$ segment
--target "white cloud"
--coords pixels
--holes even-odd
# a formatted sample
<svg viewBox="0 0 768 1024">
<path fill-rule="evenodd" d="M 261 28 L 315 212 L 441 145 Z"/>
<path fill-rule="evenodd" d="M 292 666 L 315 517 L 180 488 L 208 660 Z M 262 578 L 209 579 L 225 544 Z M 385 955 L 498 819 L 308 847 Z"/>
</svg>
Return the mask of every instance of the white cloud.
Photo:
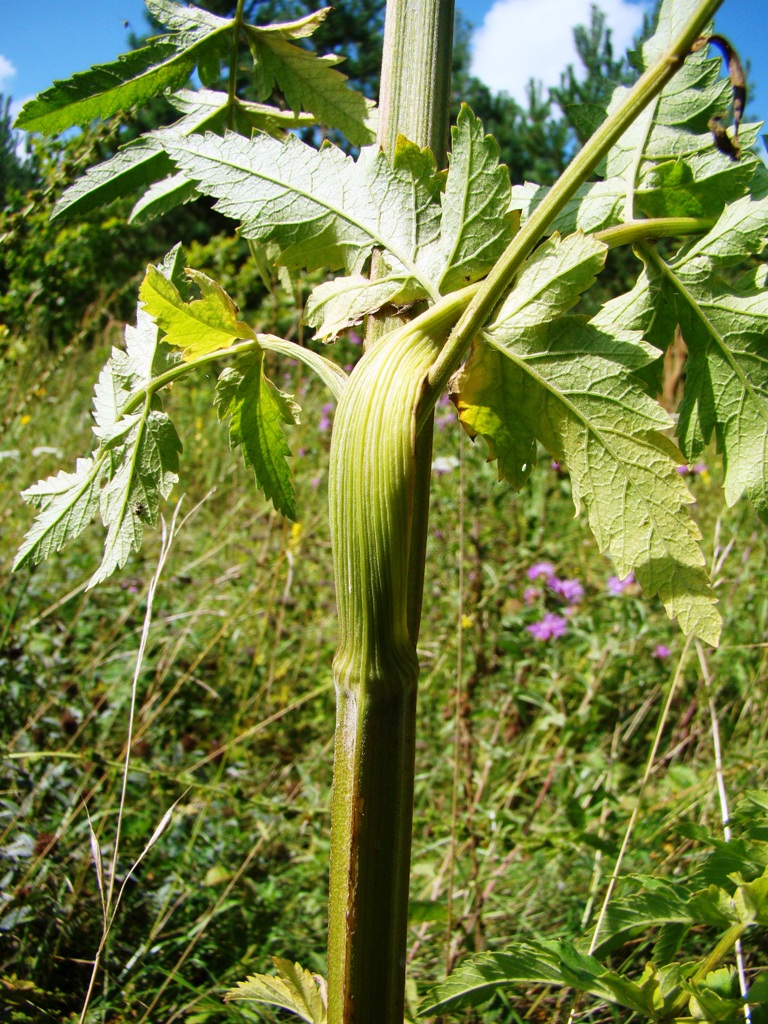
<svg viewBox="0 0 768 1024">
<path fill-rule="evenodd" d="M 1 54 L 0 55 L 0 91 L 5 90 L 6 80 L 16 75 L 16 69 L 10 61 Z"/>
<path fill-rule="evenodd" d="M 581 65 L 573 42 L 573 28 L 578 24 L 590 25 L 592 0 L 497 0 L 486 15 L 482 25 L 473 33 L 471 73 L 482 80 L 495 92 L 505 91 L 524 105 L 528 81 L 532 78 L 543 81 L 545 86 L 559 85 L 561 72 L 571 63 L 578 70 Z M 617 58 L 632 41 L 642 22 L 646 7 L 624 0 L 600 0 L 599 7 L 606 14 L 607 26 L 611 29 L 614 54 Z"/>
</svg>

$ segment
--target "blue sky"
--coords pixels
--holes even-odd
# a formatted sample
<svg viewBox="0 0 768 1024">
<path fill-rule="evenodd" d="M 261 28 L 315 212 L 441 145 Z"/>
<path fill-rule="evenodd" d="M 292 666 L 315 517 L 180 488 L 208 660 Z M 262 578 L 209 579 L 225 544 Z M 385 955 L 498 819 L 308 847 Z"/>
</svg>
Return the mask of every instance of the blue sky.
<svg viewBox="0 0 768 1024">
<path fill-rule="evenodd" d="M 30 4 L 15 0 L 0 0 L 0 91 L 13 97 L 16 110 L 19 103 L 47 87 L 56 78 L 64 78 L 95 63 L 109 61 L 128 48 L 129 31 L 144 32 L 143 0 L 34 0 Z M 557 84 L 560 71 L 573 59 L 571 26 L 584 21 L 590 0 L 457 0 L 457 6 L 477 28 L 474 72 L 495 88 L 503 87 L 520 99 L 522 88 L 530 75 L 545 79 L 545 84 Z M 768 121 L 768 3 L 764 0 L 726 0 L 716 20 L 717 30 L 728 37 L 745 59 L 750 59 L 755 95 L 748 108 L 753 117 Z M 644 8 L 641 0 L 597 0 L 607 14 L 617 45 L 630 40 Z M 482 23 L 490 13 L 484 32 Z M 547 31 L 537 30 L 543 22 Z"/>
</svg>

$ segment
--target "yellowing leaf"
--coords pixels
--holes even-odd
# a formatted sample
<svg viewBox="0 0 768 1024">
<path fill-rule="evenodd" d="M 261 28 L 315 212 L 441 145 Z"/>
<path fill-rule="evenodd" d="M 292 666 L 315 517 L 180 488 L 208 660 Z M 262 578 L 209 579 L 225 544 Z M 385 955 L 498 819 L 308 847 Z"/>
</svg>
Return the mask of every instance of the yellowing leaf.
<svg viewBox="0 0 768 1024">
<path fill-rule="evenodd" d="M 183 349 L 184 360 L 191 361 L 202 355 L 229 347 L 239 339 L 256 340 L 256 335 L 248 325 L 237 318 L 238 308 L 224 290 L 215 282 L 199 271 L 187 270 L 187 276 L 199 286 L 203 297 L 188 302 L 184 301 L 174 284 L 155 267 L 149 266 L 139 294 L 144 307 L 166 333 L 166 342 Z"/>
</svg>

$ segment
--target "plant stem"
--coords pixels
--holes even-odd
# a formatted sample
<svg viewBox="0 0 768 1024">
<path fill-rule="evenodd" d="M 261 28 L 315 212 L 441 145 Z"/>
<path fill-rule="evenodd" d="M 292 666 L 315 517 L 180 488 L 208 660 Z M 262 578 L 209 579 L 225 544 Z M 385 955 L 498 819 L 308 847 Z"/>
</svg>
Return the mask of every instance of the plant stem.
<svg viewBox="0 0 768 1024">
<path fill-rule="evenodd" d="M 403 1024 L 415 747 L 417 668 L 416 643 L 420 622 L 429 504 L 432 426 L 416 440 L 415 413 L 425 375 L 467 299 L 461 296 L 429 312 L 416 329 L 408 324 L 392 331 L 393 321 L 368 324 L 365 355 L 353 372 L 338 407 L 333 436 L 329 492 L 341 639 L 334 664 L 337 699 L 329 918 L 329 1024 Z M 453 0 L 389 0 L 386 19 L 378 143 L 391 159 L 400 133 L 421 147 L 430 146 L 440 166 L 445 164 L 449 125 Z"/>
<path fill-rule="evenodd" d="M 235 108 L 237 101 L 237 71 L 240 35 L 243 23 L 244 0 L 238 0 L 235 14 L 229 65 L 227 124 L 228 130 L 235 130 Z"/>
<path fill-rule="evenodd" d="M 419 669 L 406 597 L 409 589 L 416 479 L 419 469 L 415 455 L 415 414 L 424 376 L 467 300 L 461 293 L 451 301 L 443 302 L 415 324 L 406 324 L 369 348 L 353 372 L 338 405 L 331 449 L 329 497 L 339 620 L 339 645 L 333 667 L 338 703 L 335 753 L 329 915 L 329 1024 L 403 1024 L 405 963 L 414 765 L 416 690 Z"/>
</svg>

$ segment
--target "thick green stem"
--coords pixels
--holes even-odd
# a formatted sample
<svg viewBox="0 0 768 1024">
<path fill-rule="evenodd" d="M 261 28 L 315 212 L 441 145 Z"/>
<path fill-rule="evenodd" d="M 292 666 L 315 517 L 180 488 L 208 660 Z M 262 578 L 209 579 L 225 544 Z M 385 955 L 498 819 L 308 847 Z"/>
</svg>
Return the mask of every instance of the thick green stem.
<svg viewBox="0 0 768 1024">
<path fill-rule="evenodd" d="M 339 617 L 339 646 L 334 664 L 337 699 L 329 918 L 329 1024 L 403 1024 L 418 669 L 416 645 L 420 622 L 429 506 L 432 424 L 416 438 L 415 417 L 424 377 L 465 303 L 464 299 L 446 304 L 416 327 L 372 320 L 366 333 L 366 353 L 351 376 L 338 407 L 334 426 L 329 491 Z M 377 140 L 386 154 L 393 158 L 398 134 L 432 150 L 440 166 L 445 165 L 449 127 L 453 0 L 388 0 Z"/>
<path fill-rule="evenodd" d="M 385 153 L 393 159 L 398 136 L 402 135 L 421 146 L 430 148 L 439 167 L 446 167 L 450 117 L 454 0 L 432 0 L 418 5 L 411 0 L 389 0 L 387 7 L 379 111 L 378 142 Z M 418 638 L 421 617 L 426 544 L 428 527 L 433 432 L 431 419 L 427 428 L 420 431 L 416 443 L 416 477 L 412 526 L 412 545 L 409 562 L 408 603 L 409 629 L 414 645 Z M 368 334 L 369 341 L 374 341 L 394 325 L 373 321 L 373 328 Z M 372 277 L 378 272 L 374 262 Z"/>
<path fill-rule="evenodd" d="M 424 376 L 467 300 L 461 293 L 418 320 L 386 335 L 364 355 L 351 376 L 337 408 L 331 452 L 329 496 L 339 619 L 339 645 L 334 665 L 338 705 L 332 817 L 331 885 L 329 911 L 329 1024 L 402 1024 L 414 765 L 414 727 L 418 665 L 407 606 L 417 472 L 415 453 L 415 415 Z"/>
</svg>

